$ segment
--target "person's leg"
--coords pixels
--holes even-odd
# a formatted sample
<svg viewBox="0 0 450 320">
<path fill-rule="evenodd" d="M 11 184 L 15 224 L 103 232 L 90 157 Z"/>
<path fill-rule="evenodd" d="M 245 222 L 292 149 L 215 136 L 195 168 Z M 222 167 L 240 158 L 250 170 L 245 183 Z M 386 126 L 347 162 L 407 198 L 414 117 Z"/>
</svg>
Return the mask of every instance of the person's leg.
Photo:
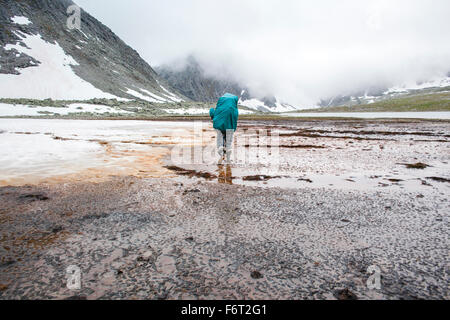
<svg viewBox="0 0 450 320">
<path fill-rule="evenodd" d="M 226 131 L 225 146 L 227 162 L 229 163 L 231 159 L 232 148 L 234 135 L 234 130 L 228 130 Z"/>
<path fill-rule="evenodd" d="M 224 155 L 224 136 L 222 132 L 222 131 L 216 129 L 217 139 L 216 137 L 217 149 L 218 153 L 220 157 L 220 159 L 221 161 Z"/>
</svg>

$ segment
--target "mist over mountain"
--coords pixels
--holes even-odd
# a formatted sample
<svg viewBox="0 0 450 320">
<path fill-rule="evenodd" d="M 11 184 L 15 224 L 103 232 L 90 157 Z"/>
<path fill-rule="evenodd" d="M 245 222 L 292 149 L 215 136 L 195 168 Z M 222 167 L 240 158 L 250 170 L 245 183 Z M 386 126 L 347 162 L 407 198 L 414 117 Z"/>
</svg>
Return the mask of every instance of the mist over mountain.
<svg viewBox="0 0 450 320">
<path fill-rule="evenodd" d="M 131 5 L 127 2 L 103 0 L 78 0 L 79 4 L 111 27 L 114 31 L 139 51 L 152 66 L 169 64 L 192 53 L 208 75 L 232 74 L 237 82 L 251 91 L 254 96 L 273 95 L 297 107 L 309 107 L 317 105 L 323 100 L 342 95 L 346 96 L 365 91 L 373 87 L 389 88 L 444 77 L 450 69 L 450 44 L 448 37 L 450 26 L 448 15 L 450 4 L 448 0 L 425 1 L 421 0 L 369 0 L 365 1 L 351 0 L 346 1 L 324 0 L 311 1 L 245 0 L 231 0 L 226 3 L 207 0 L 151 0 L 134 0 Z"/>
<path fill-rule="evenodd" d="M 36 0 L 24 1 L 0 0 L 0 76 L 0 98 L 72 99 L 111 98 L 140 99 L 152 102 L 178 102 L 186 99 L 160 78 L 147 62 L 142 59 L 138 53 L 123 41 L 107 27 L 85 11 L 81 10 L 81 29 L 69 29 L 67 25 L 68 14 L 67 10 L 74 2 L 67 0 Z"/>
<path fill-rule="evenodd" d="M 311 7 L 302 2 L 283 6 L 252 6 L 250 1 L 239 6 L 234 0 L 225 8 L 200 0 L 193 5 L 175 0 L 176 5 L 156 0 L 151 2 L 138 0 L 131 6 L 120 2 L 78 0 L 80 4 L 102 20 L 108 27 L 85 11 L 81 9 L 81 29 L 69 29 L 67 8 L 75 3 L 68 0 L 38 0 L 22 1 L 0 0 L 0 98 L 18 98 L 87 100 L 93 98 L 141 99 L 151 103 L 173 103 L 187 101 L 215 102 L 225 91 L 239 96 L 240 104 L 255 110 L 281 112 L 320 106 L 352 105 L 370 103 L 408 93 L 438 91 L 449 86 L 450 52 L 449 43 L 444 36 L 449 29 L 448 21 L 443 13 L 448 6 L 446 2 L 436 1 L 433 6 L 413 0 L 403 9 L 389 2 L 365 4 L 356 1 L 339 8 L 334 2 L 325 1 Z M 361 15 L 353 19 L 349 15 L 349 7 Z M 251 23 L 242 23 L 245 16 L 252 16 Z M 344 25 L 339 23 L 344 17 L 351 19 Z M 333 8 L 342 15 L 330 15 Z M 269 24 L 265 20 L 269 16 L 273 18 Z M 312 15 L 317 21 L 307 20 Z M 183 61 L 179 66 L 173 61 Z M 125 39 L 133 48 L 120 39 Z"/>
<path fill-rule="evenodd" d="M 174 88 L 187 97 L 194 101 L 200 101 L 214 103 L 225 93 L 232 93 L 240 98 L 239 104 L 248 107 L 252 109 L 264 112 L 278 112 L 295 110 L 296 108 L 286 103 L 282 103 L 268 91 L 263 95 L 257 96 L 253 95 L 250 89 L 234 80 L 227 79 L 227 75 L 223 75 L 219 73 L 215 76 L 212 74 L 207 74 L 204 68 L 193 55 L 189 55 L 186 59 L 169 64 L 162 65 L 154 68 L 158 74 L 163 78 Z"/>
<path fill-rule="evenodd" d="M 185 63 L 181 66 L 165 64 L 161 66 L 155 67 L 156 72 L 180 92 L 187 97 L 195 101 L 214 102 L 225 93 L 231 93 L 239 97 L 245 88 L 237 83 L 229 80 L 222 80 L 206 75 L 202 67 L 195 58 L 193 55 L 187 57 Z M 245 98 L 250 98 L 246 96 Z"/>
</svg>

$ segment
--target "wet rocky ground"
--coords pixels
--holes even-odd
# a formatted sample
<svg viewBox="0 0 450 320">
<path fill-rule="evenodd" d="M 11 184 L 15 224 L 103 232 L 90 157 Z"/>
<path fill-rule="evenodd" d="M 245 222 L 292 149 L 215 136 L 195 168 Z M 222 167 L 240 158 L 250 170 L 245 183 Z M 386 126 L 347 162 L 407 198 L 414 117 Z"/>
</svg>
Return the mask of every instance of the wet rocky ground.
<svg viewBox="0 0 450 320">
<path fill-rule="evenodd" d="M 248 125 L 277 131 L 282 145 L 312 145 L 324 148 L 281 148 L 282 164 L 275 170 L 265 162 L 249 162 L 248 168 L 237 161 L 230 167 L 213 165 L 168 167 L 174 173 L 168 177 L 150 178 L 129 176 L 113 177 L 103 182 L 72 182 L 0 188 L 0 299 L 351 299 L 449 299 L 448 221 L 449 214 L 449 124 L 444 122 L 383 122 L 351 121 L 287 122 L 242 123 L 242 130 Z M 67 268 L 74 265 L 81 269 L 81 290 L 67 289 Z M 371 267 L 380 268 L 380 289 L 367 287 Z"/>
</svg>

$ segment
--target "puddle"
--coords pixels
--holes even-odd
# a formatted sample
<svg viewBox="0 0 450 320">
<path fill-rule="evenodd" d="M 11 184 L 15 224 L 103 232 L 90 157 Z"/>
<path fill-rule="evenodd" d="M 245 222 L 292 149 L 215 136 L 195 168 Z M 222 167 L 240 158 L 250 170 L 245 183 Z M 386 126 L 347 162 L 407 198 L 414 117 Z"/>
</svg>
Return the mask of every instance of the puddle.
<svg viewBox="0 0 450 320">
<path fill-rule="evenodd" d="M 192 169 L 184 169 L 180 167 L 170 166 L 165 167 L 184 179 L 199 179 L 213 183 L 230 184 L 268 188 L 275 187 L 289 189 L 316 188 L 327 188 L 353 190 L 369 190 L 391 188 L 396 190 L 417 191 L 424 191 L 441 190 L 439 185 L 432 185 L 427 182 L 435 181 L 444 184 L 450 182 L 450 179 L 435 177 L 426 177 L 426 174 L 419 177 L 411 175 L 395 175 L 396 178 L 392 178 L 392 175 L 378 172 L 371 172 L 346 175 L 322 175 L 318 174 L 298 175 L 289 175 L 285 173 L 280 175 L 279 171 L 270 175 L 256 171 L 250 169 L 232 165 L 215 165 L 211 166 L 185 166 Z M 199 171 L 191 168 L 198 167 Z M 447 192 L 450 191 L 450 186 L 448 186 Z"/>
<path fill-rule="evenodd" d="M 63 183 L 69 181 L 87 181 L 98 182 L 106 180 L 113 176 L 159 177 L 190 179 L 200 179 L 214 183 L 233 184 L 266 187 L 295 188 L 383 189 L 388 188 L 413 191 L 434 190 L 447 193 L 450 167 L 449 123 L 340 121 L 288 121 L 282 122 L 242 121 L 236 133 L 231 165 L 217 165 L 217 156 L 215 152 L 215 134 L 210 123 L 204 122 L 200 125 L 193 122 L 55 120 L 31 119 L 0 119 L 0 128 L 2 135 L 0 142 L 0 186 L 48 183 Z M 171 158 L 174 148 L 182 151 L 198 149 L 209 150 L 210 162 L 194 161 L 195 155 L 180 163 Z"/>
</svg>

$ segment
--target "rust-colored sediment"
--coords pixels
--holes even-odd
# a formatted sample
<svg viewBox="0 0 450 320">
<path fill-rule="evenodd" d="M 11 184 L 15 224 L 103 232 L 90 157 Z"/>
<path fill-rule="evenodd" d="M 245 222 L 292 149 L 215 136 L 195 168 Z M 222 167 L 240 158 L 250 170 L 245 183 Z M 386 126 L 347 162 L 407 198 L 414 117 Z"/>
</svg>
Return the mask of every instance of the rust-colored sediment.
<svg viewBox="0 0 450 320">
<path fill-rule="evenodd" d="M 96 160 L 100 159 L 102 163 L 97 162 L 91 167 L 87 168 L 80 166 L 78 169 L 76 163 L 71 164 L 70 169 L 71 173 L 58 175 L 40 175 L 36 174 L 22 175 L 9 179 L 0 180 L 0 187 L 47 184 L 55 184 L 75 182 L 91 182 L 96 183 L 108 181 L 112 177 L 117 177 L 132 176 L 140 178 L 156 178 L 168 176 L 175 176 L 172 171 L 164 167 L 162 160 L 170 154 L 171 148 L 177 145 L 196 145 L 200 141 L 191 141 L 188 139 L 192 132 L 187 132 L 186 139 L 176 140 L 181 137 L 166 134 L 158 137 L 152 137 L 144 141 L 122 141 L 119 143 L 93 139 L 88 141 L 97 143 L 103 147 L 104 151 L 97 155 Z M 133 146 L 148 146 L 147 150 L 142 150 L 133 149 Z M 204 145 L 209 141 L 206 137 L 200 144 Z M 162 142 L 156 138 L 170 138 L 166 141 Z M 60 141 L 70 140 L 57 137 Z"/>
<path fill-rule="evenodd" d="M 120 150 L 110 143 L 102 141 L 97 142 L 104 147 L 104 152 L 99 154 L 98 157 L 103 160 L 103 164 L 88 168 L 77 168 L 76 162 L 70 169 L 73 173 L 52 176 L 36 175 L 37 174 L 24 175 L 10 179 L 0 180 L 0 187 L 5 186 L 15 186 L 45 184 L 56 184 L 70 182 L 93 182 L 95 183 L 107 181 L 113 176 L 159 177 L 167 174 L 170 172 L 161 166 L 161 159 L 170 152 L 169 148 L 161 147 L 154 147 L 146 151 L 127 149 Z"/>
</svg>

